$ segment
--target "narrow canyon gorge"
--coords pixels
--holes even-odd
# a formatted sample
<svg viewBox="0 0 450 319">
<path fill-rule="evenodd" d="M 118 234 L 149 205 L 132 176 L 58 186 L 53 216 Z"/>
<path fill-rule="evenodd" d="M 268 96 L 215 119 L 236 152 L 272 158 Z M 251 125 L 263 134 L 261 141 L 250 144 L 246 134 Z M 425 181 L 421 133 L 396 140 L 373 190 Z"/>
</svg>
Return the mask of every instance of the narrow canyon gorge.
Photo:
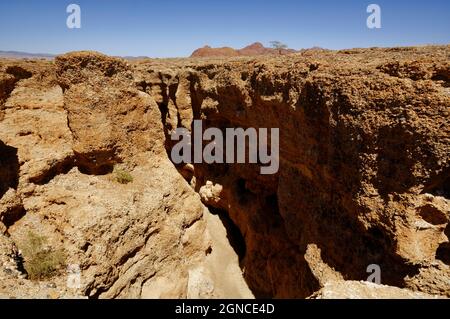
<svg viewBox="0 0 450 319">
<path fill-rule="evenodd" d="M 93 52 L 73 52 L 49 60 L 0 60 L 0 297 L 83 298 L 404 298 L 450 297 L 450 46 L 359 49 L 332 51 L 317 49 L 292 54 L 252 57 L 124 60 Z M 193 120 L 202 120 L 203 128 L 280 128 L 279 169 L 275 175 L 261 175 L 259 164 L 175 164 L 171 162 L 172 134 L 176 128 L 192 129 Z M 370 265 L 380 266 L 381 286 L 367 282 Z M 68 285 L 68 264 L 78 269 L 79 286 Z M 126 184 L 116 177 L 122 171 Z"/>
</svg>

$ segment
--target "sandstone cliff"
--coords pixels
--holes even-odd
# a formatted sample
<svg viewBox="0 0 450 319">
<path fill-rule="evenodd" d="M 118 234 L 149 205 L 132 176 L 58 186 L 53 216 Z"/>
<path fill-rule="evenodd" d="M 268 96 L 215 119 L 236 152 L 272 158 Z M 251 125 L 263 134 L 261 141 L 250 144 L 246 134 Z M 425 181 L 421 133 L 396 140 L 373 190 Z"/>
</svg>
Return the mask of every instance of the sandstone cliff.
<svg viewBox="0 0 450 319">
<path fill-rule="evenodd" d="M 51 61 L 0 61 L 0 252 L 3 268 L 0 295 L 20 297 L 39 294 L 52 297 L 72 295 L 106 298 L 129 297 L 255 297 L 300 298 L 325 295 L 330 286 L 333 295 L 343 297 L 361 292 L 361 297 L 385 297 L 398 292 L 395 288 L 368 292 L 353 282 L 368 279 L 367 266 L 380 265 L 382 284 L 403 288 L 403 296 L 416 296 L 411 291 L 440 296 L 450 296 L 450 246 L 449 242 L 450 196 L 450 131 L 449 46 L 437 47 L 324 51 L 310 51 L 284 56 L 226 59 L 145 60 L 129 62 L 90 52 L 70 53 Z M 206 127 L 280 127 L 280 171 L 274 175 L 260 175 L 258 164 L 199 164 L 176 167 L 170 162 L 171 132 L 178 127 L 191 128 L 193 119 L 202 119 Z M 82 281 L 80 289 L 67 288 L 64 268 L 39 282 L 26 275 L 27 257 L 22 252 L 31 232 L 45 235 L 48 242 L 47 252 L 62 249 L 67 257 L 63 263 L 80 265 Z M 116 182 L 117 168 L 130 173 L 132 180 L 128 185 Z"/>
</svg>

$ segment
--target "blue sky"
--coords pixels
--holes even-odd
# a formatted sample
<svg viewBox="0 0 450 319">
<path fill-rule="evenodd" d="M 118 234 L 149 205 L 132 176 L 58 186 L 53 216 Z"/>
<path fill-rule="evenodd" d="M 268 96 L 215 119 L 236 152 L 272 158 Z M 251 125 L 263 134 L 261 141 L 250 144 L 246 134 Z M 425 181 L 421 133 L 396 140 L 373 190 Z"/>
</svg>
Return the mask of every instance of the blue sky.
<svg viewBox="0 0 450 319">
<path fill-rule="evenodd" d="M 12 50 L 39 53 L 61 53 L 69 51 L 89 49 L 113 55 L 144 55 L 154 57 L 166 57 L 189 56 L 193 50 L 206 44 L 213 46 L 230 46 L 238 48 L 257 41 L 267 44 L 273 40 L 279 40 L 296 49 L 318 46 L 332 49 L 380 46 L 398 46 L 428 44 L 450 44 L 450 0 L 365 0 L 278 0 L 274 1 L 236 0 L 207 1 L 201 0 L 130 0 L 126 1 L 112 0 L 1 0 L 0 5 L 0 50 Z M 66 7 L 72 3 L 80 5 L 82 12 L 82 29 L 68 29 L 66 25 Z M 382 29 L 371 29 L 366 28 L 367 6 L 372 3 L 380 4 L 382 11 Z"/>
</svg>

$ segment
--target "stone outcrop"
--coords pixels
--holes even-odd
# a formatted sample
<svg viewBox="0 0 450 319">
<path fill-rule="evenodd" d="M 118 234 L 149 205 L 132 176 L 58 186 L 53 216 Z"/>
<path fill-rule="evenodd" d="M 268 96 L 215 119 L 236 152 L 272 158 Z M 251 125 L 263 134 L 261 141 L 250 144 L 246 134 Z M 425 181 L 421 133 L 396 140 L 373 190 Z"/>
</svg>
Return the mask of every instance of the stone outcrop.
<svg viewBox="0 0 450 319">
<path fill-rule="evenodd" d="M 450 296 L 450 247 L 449 243 L 450 197 L 450 135 L 449 46 L 433 47 L 330 51 L 312 50 L 281 56 L 194 60 L 148 60 L 128 62 L 92 52 L 76 52 L 57 57 L 55 61 L 0 61 L 0 263 L 0 296 L 22 297 L 35 296 L 54 298 L 72 296 L 99 298 L 157 298 L 272 297 L 281 298 L 414 297 Z M 190 128 L 194 119 L 201 119 L 207 127 L 280 128 L 280 171 L 275 175 L 261 175 L 258 164 L 199 164 L 174 166 L 170 161 L 171 134 L 176 127 Z M 50 249 L 63 249 L 67 255 L 65 265 L 79 265 L 82 285 L 75 289 L 68 287 L 66 270 L 39 283 L 27 277 L 24 250 L 30 231 L 46 236 Z M 358 282 L 369 278 L 368 265 L 380 265 L 381 283 L 394 288 Z M 117 168 L 132 176 L 128 185 L 116 182 Z"/>
</svg>

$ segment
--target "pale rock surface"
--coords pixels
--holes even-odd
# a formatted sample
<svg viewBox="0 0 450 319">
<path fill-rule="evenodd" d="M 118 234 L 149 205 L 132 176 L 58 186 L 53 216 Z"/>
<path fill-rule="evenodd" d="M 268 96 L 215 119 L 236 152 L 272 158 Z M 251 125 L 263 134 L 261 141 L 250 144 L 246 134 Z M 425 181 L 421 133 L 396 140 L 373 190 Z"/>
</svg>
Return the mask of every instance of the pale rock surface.
<svg viewBox="0 0 450 319">
<path fill-rule="evenodd" d="M 309 298 L 311 299 L 437 299 L 438 297 L 395 287 L 380 285 L 368 282 L 346 281 L 344 282 L 331 282 L 325 285 L 326 286 Z"/>
</svg>

